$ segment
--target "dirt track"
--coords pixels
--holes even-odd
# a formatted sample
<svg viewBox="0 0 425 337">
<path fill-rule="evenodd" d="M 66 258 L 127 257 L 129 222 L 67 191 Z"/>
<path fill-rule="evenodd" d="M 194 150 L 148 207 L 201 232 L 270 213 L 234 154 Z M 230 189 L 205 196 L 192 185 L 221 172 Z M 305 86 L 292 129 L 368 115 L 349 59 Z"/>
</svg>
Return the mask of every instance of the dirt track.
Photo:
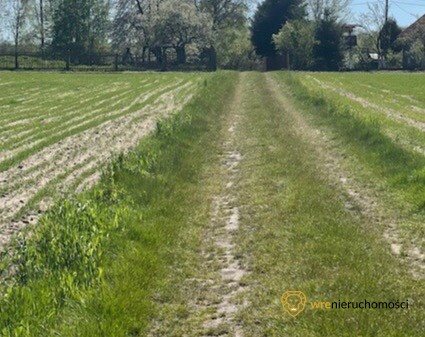
<svg viewBox="0 0 425 337">
<path fill-rule="evenodd" d="M 235 319 L 235 315 L 240 309 L 241 305 L 236 300 L 236 296 L 245 290 L 240 281 L 248 272 L 236 255 L 233 233 L 238 232 L 241 212 L 235 192 L 235 186 L 242 155 L 238 150 L 234 138 L 239 126 L 239 111 L 241 104 L 242 87 L 240 82 L 237 87 L 228 125 L 227 138 L 223 143 L 223 154 L 221 158 L 222 182 L 223 188 L 220 195 L 215 196 L 212 203 L 211 221 L 205 232 L 205 247 L 212 247 L 202 252 L 207 265 L 216 266 L 220 275 L 211 282 L 204 280 L 201 288 L 209 288 L 211 293 L 207 299 L 196 304 L 198 310 L 204 311 L 210 309 L 210 313 L 203 323 L 205 336 L 209 336 L 218 329 L 224 329 L 236 337 L 243 337 L 243 331 Z M 215 297 L 215 301 L 207 300 Z"/>
</svg>

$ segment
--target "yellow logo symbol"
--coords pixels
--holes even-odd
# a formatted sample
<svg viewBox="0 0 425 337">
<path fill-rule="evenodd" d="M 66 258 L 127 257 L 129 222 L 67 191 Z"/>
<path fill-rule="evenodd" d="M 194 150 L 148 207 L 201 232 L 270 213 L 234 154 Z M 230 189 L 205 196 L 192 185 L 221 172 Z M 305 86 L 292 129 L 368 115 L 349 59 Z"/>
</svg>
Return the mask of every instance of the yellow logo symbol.
<svg viewBox="0 0 425 337">
<path fill-rule="evenodd" d="M 303 292 L 299 291 L 287 291 L 282 295 L 281 300 L 284 310 L 286 310 L 291 316 L 295 317 L 301 313 L 305 308 L 307 299 L 305 294 Z"/>
</svg>

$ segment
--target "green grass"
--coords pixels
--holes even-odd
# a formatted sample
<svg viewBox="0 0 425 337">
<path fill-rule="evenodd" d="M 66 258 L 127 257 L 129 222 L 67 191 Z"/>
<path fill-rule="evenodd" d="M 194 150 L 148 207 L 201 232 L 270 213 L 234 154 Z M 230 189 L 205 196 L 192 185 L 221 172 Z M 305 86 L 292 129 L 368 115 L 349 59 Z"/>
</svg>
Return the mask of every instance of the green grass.
<svg viewBox="0 0 425 337">
<path fill-rule="evenodd" d="M 202 86 L 203 80 L 209 78 L 210 74 L 146 73 L 131 74 L 43 73 L 34 72 L 22 73 L 0 72 L 0 199 L 6 198 L 5 206 L 0 208 L 0 222 L 25 220 L 29 212 L 37 211 L 39 206 L 68 194 L 71 186 L 70 180 L 77 181 L 91 170 L 94 164 L 99 172 L 101 164 L 106 162 L 110 156 L 126 149 L 135 146 L 137 141 L 149 128 L 149 123 L 166 117 L 182 108 L 190 95 L 196 94 Z M 23 201 L 8 208 L 7 203 L 15 196 Z M 61 185 L 65 179 L 68 185 Z"/>
<path fill-rule="evenodd" d="M 237 315 L 236 323 L 242 326 L 246 337 L 271 336 L 424 336 L 425 290 L 423 281 L 411 276 L 408 265 L 391 254 L 389 244 L 382 236 L 385 224 L 370 223 L 368 218 L 346 209 L 343 189 L 331 184 L 325 164 L 316 151 L 316 145 L 300 129 L 296 115 L 331 133 L 344 154 L 362 165 L 352 173 L 362 180 L 361 170 L 367 170 L 375 183 L 385 186 L 378 195 L 394 194 L 410 215 L 422 217 L 424 209 L 424 157 L 399 145 L 382 130 L 381 120 L 368 119 L 329 97 L 305 87 L 297 78 L 302 75 L 247 73 L 240 78 L 234 73 L 220 72 L 203 80 L 202 88 L 179 114 L 159 124 L 156 134 L 142 141 L 134 151 L 118 158 L 106 169 L 100 184 L 90 191 L 56 204 L 42 219 L 31 235 L 22 234 L 17 240 L 12 258 L 16 273 L 7 276 L 1 286 L 0 311 L 0 333 L 5 336 L 147 336 L 151 321 L 160 325 L 166 336 L 197 336 L 209 307 L 198 312 L 189 302 L 208 298 L 206 283 L 192 286 L 194 280 L 222 279 L 220 273 L 207 263 L 210 245 L 205 243 L 205 229 L 210 221 L 211 202 L 224 187 L 220 178 L 223 150 L 232 114 L 236 111 L 240 114 L 234 133 L 234 146 L 242 155 L 232 193 L 240 207 L 240 227 L 234 238 L 236 256 L 250 273 L 241 280 L 244 290 L 238 294 L 238 300 L 248 303 Z M 410 310 L 313 310 L 309 308 L 295 319 L 284 313 L 279 298 L 285 290 L 305 291 L 309 301 L 380 301 L 409 300 Z M 238 79 L 241 86 L 240 104 L 234 106 L 234 89 Z M 284 83 L 285 92 L 278 92 L 277 83 Z M 420 228 L 410 233 L 423 235 Z M 11 261 L 4 257 L 3 266 Z"/>
<path fill-rule="evenodd" d="M 391 208 L 396 208 L 400 214 L 405 217 L 405 221 L 412 224 L 407 225 L 402 229 L 406 231 L 408 239 L 414 238 L 416 242 L 423 246 L 424 230 L 423 222 L 425 218 L 425 160 L 424 156 L 416 152 L 408 150 L 396 141 L 387 136 L 384 126 L 380 120 L 372 117 L 367 118 L 349 105 L 342 105 L 334 96 L 315 91 L 299 82 L 298 76 L 289 76 L 285 74 L 280 74 L 278 79 L 289 84 L 295 97 L 303 109 L 310 112 L 319 126 L 327 127 L 333 130 L 343 142 L 343 146 L 356 161 L 353 168 L 353 172 L 360 171 L 357 166 L 361 165 L 375 186 L 383 186 L 385 193 L 393 202 L 387 206 Z"/>
<path fill-rule="evenodd" d="M 311 92 L 325 96 L 330 99 L 342 110 L 348 107 L 361 118 L 365 120 L 372 119 L 382 126 L 382 131 L 401 144 L 410 149 L 418 148 L 425 149 L 425 134 L 419 129 L 414 128 L 403 121 L 397 120 L 386 115 L 382 110 L 389 109 L 394 114 L 403 116 L 419 123 L 424 123 L 425 99 L 425 78 L 422 74 L 392 73 L 299 73 L 294 76 Z M 326 88 L 321 88 L 316 79 L 335 89 L 351 93 L 358 97 L 380 108 L 366 107 L 351 99 Z"/>
<path fill-rule="evenodd" d="M 248 253 L 246 260 L 252 271 L 245 283 L 252 286 L 247 297 L 249 305 L 239 316 L 245 331 L 245 336 L 423 336 L 425 290 L 422 282 L 412 278 L 404 265 L 392 256 L 388 245 L 382 237 L 381 228 L 373 228 L 366 220 L 346 211 L 341 195 L 341 191 L 330 186 L 314 152 L 314 145 L 301 136 L 292 115 L 265 83 L 264 75 L 254 73 L 246 82 L 244 103 L 246 114 L 241 122 L 242 130 L 239 136 L 239 145 L 244 156 L 240 169 L 243 175 L 239 191 L 241 205 L 250 205 L 242 215 L 239 237 L 239 252 L 241 256 Z M 280 296 L 287 290 L 300 290 L 306 293 L 309 301 L 365 300 L 382 301 L 411 299 L 412 308 L 404 311 L 386 310 L 314 310 L 307 308 L 305 312 L 295 319 L 284 313 L 280 303 Z M 309 100 L 304 107 L 310 109 L 312 113 L 319 113 L 324 102 Z M 347 126 L 334 117 L 334 121 L 338 127 Z M 299 87 L 295 87 L 300 99 L 302 91 Z M 288 75 L 275 75 L 280 79 Z M 304 92 L 303 101 L 308 97 Z M 283 97 L 289 93 L 282 92 Z"/>
<path fill-rule="evenodd" d="M 197 196 L 202 187 L 198 179 L 209 156 L 207 149 L 213 148 L 216 126 L 212 121 L 218 117 L 232 92 L 234 77 L 227 73 L 222 73 L 205 81 L 203 89 L 185 109 L 169 121 L 161 123 L 156 135 L 142 142 L 134 152 L 115 161 L 108 170 L 99 186 L 75 199 L 60 202 L 44 216 L 30 237 L 21 236 L 16 247 L 17 253 L 13 256 L 18 272 L 1 288 L 4 295 L 0 301 L 0 330 L 4 336 L 116 336 L 143 335 L 149 321 L 157 309 L 153 304 L 153 298 L 173 286 L 165 283 L 173 272 L 171 268 L 183 251 L 197 240 L 196 232 L 201 222 L 199 218 L 188 222 L 193 212 L 200 209 L 207 216 L 205 205 Z"/>
<path fill-rule="evenodd" d="M 332 85 L 337 86 L 350 91 L 373 102 L 386 107 L 393 108 L 408 115 L 415 117 L 419 120 L 425 121 L 423 114 L 417 113 L 412 108 L 413 105 L 425 109 L 425 76 L 420 73 L 409 73 L 397 72 L 395 73 L 310 73 L 309 75 Z M 303 73 L 302 77 L 306 76 Z"/>
</svg>

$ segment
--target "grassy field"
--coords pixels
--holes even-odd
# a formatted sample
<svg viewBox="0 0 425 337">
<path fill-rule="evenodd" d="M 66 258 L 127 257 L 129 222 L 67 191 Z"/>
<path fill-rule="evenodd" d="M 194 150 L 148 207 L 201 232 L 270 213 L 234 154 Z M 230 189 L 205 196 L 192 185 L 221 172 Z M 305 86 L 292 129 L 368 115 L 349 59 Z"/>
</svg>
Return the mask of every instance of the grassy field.
<svg viewBox="0 0 425 337">
<path fill-rule="evenodd" d="M 389 210 L 396 210 L 402 224 L 400 229 L 406 241 L 414 241 L 425 250 L 425 161 L 425 125 L 424 121 L 425 103 L 425 76 L 421 74 L 388 73 L 380 74 L 355 74 L 336 74 L 332 77 L 328 74 L 303 74 L 295 77 L 294 85 L 301 102 L 315 104 L 322 118 L 316 118 L 316 123 L 330 128 L 344 140 L 343 148 L 349 153 L 351 161 L 349 165 L 354 176 L 363 176 L 363 180 L 375 185 L 374 189 L 384 189 L 381 198 L 386 198 Z"/>
<path fill-rule="evenodd" d="M 385 73 L 369 74 L 359 73 L 337 74 L 315 73 L 305 73 L 297 77 L 302 84 L 317 93 L 321 93 L 338 104 L 349 108 L 363 119 L 372 119 L 379 122 L 388 136 L 410 150 L 425 153 L 425 138 L 424 134 L 425 128 L 425 84 L 424 75 L 420 73 Z"/>
<path fill-rule="evenodd" d="M 15 227 L 21 227 L 23 222 L 36 222 L 38 210 L 43 211 L 54 199 L 70 190 L 79 191 L 92 184 L 98 179 L 101 167 L 111 158 L 137 145 L 139 139 L 148 133 L 155 125 L 155 121 L 181 109 L 199 89 L 207 75 L 197 74 L 155 74 L 151 73 L 137 74 L 84 74 L 40 73 L 6 73 L 0 74 L 0 198 L 2 205 L 0 212 L 0 225 L 13 220 Z M 8 237 L 7 228 L 2 241 Z M 29 215 L 30 210 L 36 211 Z"/>
<path fill-rule="evenodd" d="M 29 139 L 42 139 L 43 147 L 30 147 L 27 154 L 11 141 L 1 152 L 19 151 L 3 159 L 3 171 L 18 177 L 31 157 L 39 161 L 27 171 L 35 173 L 33 181 L 40 182 L 41 172 L 55 172 L 54 158 L 75 173 L 60 172 L 47 184 L 57 191 L 79 185 L 88 177 L 86 160 L 98 176 L 101 167 L 103 175 L 92 182 L 90 191 L 68 194 L 65 200 L 52 196 L 52 205 L 30 230 L 20 233 L 1 262 L 0 335 L 9 337 L 26 336 L 239 336 L 423 336 L 425 332 L 425 285 L 424 280 L 425 166 L 422 121 L 424 76 L 412 74 L 251 73 L 219 72 L 215 74 L 26 74 L 11 74 L 8 82 L 0 75 L 0 86 L 27 86 L 18 106 L 2 102 L 0 118 L 10 119 L 3 131 L 28 132 Z M 312 302 L 409 302 L 409 309 L 313 309 Z M 303 291 L 307 297 L 306 308 L 295 319 L 282 308 L 281 295 L 288 290 Z M 49 85 L 54 108 L 52 126 L 30 122 L 47 112 L 39 100 L 40 89 L 30 90 Z M 84 127 L 67 134 L 64 126 L 85 117 Z M 90 85 L 94 93 L 83 98 L 70 87 Z M 69 94 L 60 98 L 55 89 L 64 87 Z M 42 154 L 53 147 L 58 149 L 54 155 Z M 8 94 L 20 99 L 12 89 Z M 22 76 L 20 85 L 14 76 Z M 414 90 L 405 89 L 414 82 Z M 34 183 L 28 178 L 28 188 Z"/>
<path fill-rule="evenodd" d="M 94 127 L 108 121 L 133 113 L 154 102 L 158 102 L 160 97 L 172 93 L 173 89 L 179 88 L 180 96 L 184 97 L 194 89 L 190 85 L 194 79 L 202 76 L 179 74 L 166 74 L 162 75 L 154 74 L 113 74 L 109 75 L 85 74 L 32 73 L 30 77 L 25 73 L 2 73 L 0 84 L 2 92 L 0 97 L 1 107 L 0 148 L 1 154 L 0 161 L 2 170 L 6 169 L 44 147 L 66 137 Z"/>
</svg>

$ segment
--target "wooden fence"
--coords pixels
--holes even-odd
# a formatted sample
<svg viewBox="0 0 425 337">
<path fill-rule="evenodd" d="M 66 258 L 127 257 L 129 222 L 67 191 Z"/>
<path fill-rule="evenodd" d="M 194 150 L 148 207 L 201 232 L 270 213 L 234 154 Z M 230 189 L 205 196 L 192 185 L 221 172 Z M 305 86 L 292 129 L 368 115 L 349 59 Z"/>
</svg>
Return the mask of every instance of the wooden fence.
<svg viewBox="0 0 425 337">
<path fill-rule="evenodd" d="M 166 62 L 149 61 L 143 60 L 141 56 L 137 55 L 101 54 L 89 55 L 84 58 L 79 60 L 47 54 L 28 52 L 19 52 L 16 54 L 12 52 L 0 52 L 0 70 L 47 70 L 102 71 L 136 71 L 155 70 L 166 71 L 170 70 L 183 71 L 211 71 L 215 70 L 215 64 L 211 64 L 211 59 L 200 59 L 182 64 L 178 64 L 174 61 Z"/>
</svg>

